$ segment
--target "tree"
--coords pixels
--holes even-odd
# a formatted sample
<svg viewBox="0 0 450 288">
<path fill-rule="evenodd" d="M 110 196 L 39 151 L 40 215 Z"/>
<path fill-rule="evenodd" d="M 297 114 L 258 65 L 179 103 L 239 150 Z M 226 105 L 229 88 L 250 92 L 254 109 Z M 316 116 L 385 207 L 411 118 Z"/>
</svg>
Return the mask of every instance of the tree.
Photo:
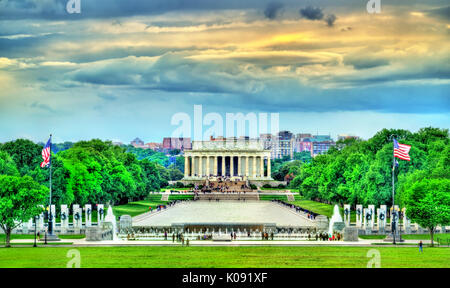
<svg viewBox="0 0 450 288">
<path fill-rule="evenodd" d="M 406 214 L 412 221 L 417 223 L 421 226 L 430 230 L 431 244 L 433 247 L 434 243 L 434 233 L 436 226 L 440 225 L 445 226 L 450 224 L 450 179 L 437 178 L 435 179 L 427 179 L 425 178 L 413 184 L 411 188 L 407 191 L 408 195 L 406 202 Z"/>
<path fill-rule="evenodd" d="M 49 192 L 48 188 L 37 183 L 29 176 L 18 176 L 0 175 L 0 227 L 5 231 L 6 237 L 6 247 L 10 247 L 10 237 L 12 230 L 19 226 L 22 223 L 40 214 L 43 210 L 37 205 L 43 204 L 48 196 Z"/>
<path fill-rule="evenodd" d="M 19 173 L 16 166 L 14 161 L 13 160 L 9 155 L 9 154 L 3 151 L 0 151 L 0 175 L 6 175 L 15 176 L 19 176 Z"/>
<path fill-rule="evenodd" d="M 29 140 L 22 139 L 18 139 L 18 140 L 6 143 L 2 145 L 1 149 L 9 154 L 16 164 L 16 166 L 22 176 L 26 175 L 32 170 L 39 165 L 42 160 L 41 154 L 42 146 L 36 144 Z"/>
</svg>

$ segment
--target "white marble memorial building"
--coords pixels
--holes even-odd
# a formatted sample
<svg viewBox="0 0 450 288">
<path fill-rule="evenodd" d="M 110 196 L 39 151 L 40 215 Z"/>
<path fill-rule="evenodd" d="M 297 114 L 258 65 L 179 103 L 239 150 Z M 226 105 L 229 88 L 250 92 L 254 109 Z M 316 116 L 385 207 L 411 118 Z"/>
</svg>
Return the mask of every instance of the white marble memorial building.
<svg viewBox="0 0 450 288">
<path fill-rule="evenodd" d="M 256 140 L 229 140 L 201 141 L 193 141 L 192 150 L 185 150 L 185 175 L 183 180 L 202 180 L 211 177 L 225 176 L 232 177 L 240 177 L 244 179 L 255 180 L 272 180 L 271 175 L 271 150 L 264 150 L 263 143 Z"/>
</svg>

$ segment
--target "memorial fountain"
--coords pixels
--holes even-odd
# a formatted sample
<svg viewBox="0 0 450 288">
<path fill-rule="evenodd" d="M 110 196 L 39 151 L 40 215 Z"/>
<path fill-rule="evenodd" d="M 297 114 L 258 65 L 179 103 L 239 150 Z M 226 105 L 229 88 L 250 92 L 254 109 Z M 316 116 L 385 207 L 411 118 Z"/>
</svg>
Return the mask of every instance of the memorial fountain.
<svg viewBox="0 0 450 288">
<path fill-rule="evenodd" d="M 119 240 L 118 236 L 117 235 L 117 221 L 112 209 L 112 208 L 111 204 L 108 208 L 106 217 L 105 218 L 104 222 L 113 224 L 112 225 L 112 232 L 113 240 L 115 241 Z"/>
<path fill-rule="evenodd" d="M 333 235 L 333 232 L 336 231 L 342 231 L 345 227 L 345 223 L 344 223 L 341 215 L 340 214 L 339 206 L 337 205 L 335 205 L 332 217 L 330 220 L 329 227 L 329 232 L 328 230 L 329 235 Z"/>
</svg>

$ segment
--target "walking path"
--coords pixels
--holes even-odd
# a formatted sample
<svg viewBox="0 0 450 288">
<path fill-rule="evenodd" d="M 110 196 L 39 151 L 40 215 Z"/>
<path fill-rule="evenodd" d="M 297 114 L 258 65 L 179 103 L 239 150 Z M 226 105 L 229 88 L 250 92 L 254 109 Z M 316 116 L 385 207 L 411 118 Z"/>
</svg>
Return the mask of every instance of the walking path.
<svg viewBox="0 0 450 288">
<path fill-rule="evenodd" d="M 382 240 L 363 240 L 361 239 L 357 242 L 331 241 L 294 241 L 290 240 L 278 241 L 277 240 L 273 241 L 268 240 L 264 241 L 258 240 L 244 240 L 242 241 L 236 240 L 228 242 L 222 241 L 223 242 L 211 241 L 198 241 L 196 240 L 190 241 L 190 246 L 350 246 L 361 247 L 369 246 L 374 247 L 373 243 L 383 243 L 387 245 L 381 245 L 378 247 L 390 247 L 389 243 Z M 155 241 L 128 240 L 110 241 L 102 241 L 94 242 L 83 239 L 64 239 L 63 242 L 70 242 L 74 244 L 70 245 L 53 245 L 59 247 L 75 247 L 73 246 L 82 247 L 123 246 L 181 246 L 181 242 L 175 242 L 173 243 L 171 239 L 166 241 L 155 240 Z M 34 240 L 30 239 L 19 239 L 13 240 L 10 242 L 16 244 L 27 243 L 33 243 Z M 405 240 L 402 244 L 409 244 L 412 246 L 416 247 L 420 240 Z M 423 240 L 423 244 L 430 244 L 431 240 Z M 52 246 L 52 242 L 47 245 Z"/>
</svg>

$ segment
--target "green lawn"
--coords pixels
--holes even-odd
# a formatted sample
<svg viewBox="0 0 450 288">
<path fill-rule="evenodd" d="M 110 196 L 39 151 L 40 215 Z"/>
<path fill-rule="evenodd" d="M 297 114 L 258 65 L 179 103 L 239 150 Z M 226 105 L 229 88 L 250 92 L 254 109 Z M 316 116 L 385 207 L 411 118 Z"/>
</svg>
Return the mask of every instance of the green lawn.
<svg viewBox="0 0 450 288">
<path fill-rule="evenodd" d="M 309 210 L 318 214 L 327 216 L 327 217 L 331 218 L 334 210 L 334 205 L 323 203 L 318 202 L 310 200 L 301 199 L 301 195 L 297 197 L 295 196 L 296 201 L 291 201 L 288 203 L 294 204 L 301 207 Z M 356 215 L 355 211 L 351 211 L 350 215 L 351 219 L 351 222 L 356 222 Z M 343 218 L 344 216 L 344 210 L 341 206 L 340 209 L 340 213 Z"/>
<path fill-rule="evenodd" d="M 114 214 L 117 218 L 123 215 L 129 215 L 133 217 L 144 213 L 148 212 L 150 205 L 153 209 L 154 208 L 159 205 L 163 205 L 167 203 L 168 202 L 163 201 L 147 200 L 143 200 L 141 201 L 133 202 L 123 205 L 113 207 L 113 212 Z"/>
<path fill-rule="evenodd" d="M 287 196 L 285 195 L 278 195 L 275 194 L 271 195 L 259 195 L 259 199 L 263 201 L 279 200 L 286 201 L 287 201 Z"/>
<path fill-rule="evenodd" d="M 431 239 L 430 234 L 413 234 L 403 235 L 402 233 L 402 238 L 406 240 L 429 240 Z M 442 245 L 447 245 L 447 243 L 450 243 L 450 233 L 445 233 L 447 234 L 435 234 L 434 237 L 433 236 L 435 242 L 439 242 Z"/>
<path fill-rule="evenodd" d="M 381 240 L 386 238 L 386 235 L 360 235 L 359 238 L 363 239 L 367 239 L 371 240 L 375 239 L 377 240 Z"/>
<path fill-rule="evenodd" d="M 193 194 L 191 195 L 192 194 L 187 195 L 183 194 L 172 194 L 169 196 L 169 200 L 171 201 L 178 200 L 192 200 L 194 199 L 194 195 Z"/>
<path fill-rule="evenodd" d="M 204 268 L 244 268 L 271 267 L 275 268 L 318 267 L 346 267 L 365 268 L 371 258 L 367 257 L 368 250 L 377 249 L 381 255 L 381 267 L 435 267 L 450 268 L 450 249 L 444 248 L 425 248 L 423 253 L 419 253 L 418 248 L 402 247 L 378 247 L 374 248 L 366 247 L 178 247 L 156 247 L 80 247 L 76 249 L 80 251 L 81 259 L 81 267 L 134 267 L 195 268 L 199 267 Z M 66 257 L 68 251 L 74 248 L 60 247 L 44 248 L 0 248 L 0 268 L 7 267 L 57 267 L 64 268 L 70 259 Z"/>
</svg>

